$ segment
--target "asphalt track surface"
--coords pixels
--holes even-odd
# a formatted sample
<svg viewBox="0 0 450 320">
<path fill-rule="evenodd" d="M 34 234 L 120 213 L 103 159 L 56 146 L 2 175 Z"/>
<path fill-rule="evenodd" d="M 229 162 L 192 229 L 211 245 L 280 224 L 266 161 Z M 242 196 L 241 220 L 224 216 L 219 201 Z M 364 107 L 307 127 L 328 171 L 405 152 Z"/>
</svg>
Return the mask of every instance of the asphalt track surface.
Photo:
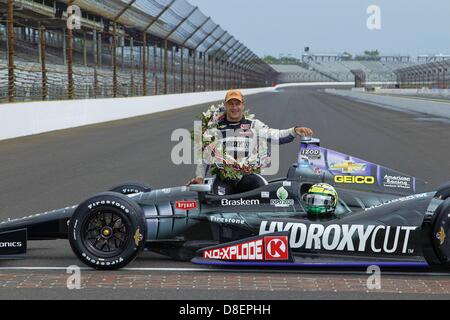
<svg viewBox="0 0 450 320">
<path fill-rule="evenodd" d="M 368 292 L 365 284 L 367 277 L 364 273 L 346 273 L 342 276 L 332 272 L 314 272 L 303 270 L 275 273 L 265 271 L 215 270 L 174 261 L 146 252 L 124 271 L 111 273 L 82 270 L 82 289 L 70 291 L 66 287 L 66 266 L 81 265 L 72 252 L 67 240 L 29 243 L 29 258 L 18 261 L 0 261 L 0 298 L 7 299 L 36 298 L 60 299 L 83 298 L 111 299 L 115 298 L 148 299 L 310 299 L 356 298 L 371 299 L 450 298 L 450 276 L 419 274 L 402 275 L 386 274 L 383 290 Z M 0 218 L 17 217 L 75 204 L 116 184 L 127 181 L 143 181 L 157 188 L 183 185 L 194 175 L 195 166 L 177 166 L 171 163 L 171 151 L 175 144 L 171 139 L 172 131 L 181 128 L 191 129 L 194 120 L 207 105 L 97 125 L 60 131 L 0 142 Z M 399 112 L 327 94 L 318 88 L 286 88 L 274 93 L 263 93 L 247 97 L 247 106 L 261 120 L 275 128 L 287 128 L 298 125 L 311 127 L 322 141 L 322 145 L 337 150 L 414 175 L 429 182 L 430 189 L 450 180 L 450 124 L 448 119 L 431 118 L 421 114 Z M 285 175 L 290 165 L 295 162 L 299 141 L 282 147 L 280 177 Z"/>
</svg>

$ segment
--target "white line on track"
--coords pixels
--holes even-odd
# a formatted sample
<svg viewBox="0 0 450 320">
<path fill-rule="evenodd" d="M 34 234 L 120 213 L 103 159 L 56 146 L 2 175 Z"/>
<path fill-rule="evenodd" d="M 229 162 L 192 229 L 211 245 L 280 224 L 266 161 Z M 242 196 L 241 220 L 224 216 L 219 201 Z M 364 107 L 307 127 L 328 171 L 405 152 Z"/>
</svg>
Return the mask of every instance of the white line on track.
<svg viewBox="0 0 450 320">
<path fill-rule="evenodd" d="M 199 272 L 212 271 L 214 270 L 202 268 L 123 268 L 122 271 L 159 271 L 182 272 Z M 69 267 L 0 267 L 0 271 L 65 271 Z M 96 270 L 88 267 L 80 267 L 80 270 L 94 271 Z M 220 271 L 219 269 L 215 271 Z"/>
</svg>

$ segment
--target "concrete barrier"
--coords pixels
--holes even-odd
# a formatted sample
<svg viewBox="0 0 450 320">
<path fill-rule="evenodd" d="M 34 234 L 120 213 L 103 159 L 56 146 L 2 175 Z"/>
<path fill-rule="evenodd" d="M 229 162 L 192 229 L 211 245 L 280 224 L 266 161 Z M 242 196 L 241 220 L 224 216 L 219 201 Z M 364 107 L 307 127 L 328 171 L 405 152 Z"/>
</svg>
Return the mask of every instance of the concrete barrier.
<svg viewBox="0 0 450 320">
<path fill-rule="evenodd" d="M 448 89 L 441 89 L 435 88 L 431 89 L 427 88 L 413 89 L 392 89 L 380 88 L 375 90 L 375 93 L 380 94 L 394 95 L 415 96 L 419 96 L 417 95 L 433 98 L 442 98 L 440 97 L 449 98 L 450 96 L 450 90 Z"/>
<path fill-rule="evenodd" d="M 420 113 L 439 117 L 448 118 L 450 119 L 450 102 L 438 101 L 416 98 L 400 97 L 377 94 L 369 93 L 364 93 L 347 90 L 342 90 L 326 89 L 325 91 L 328 93 L 337 95 L 378 106 L 394 109 Z"/>
<path fill-rule="evenodd" d="M 354 85 L 354 82 L 315 82 L 311 83 L 293 83 L 279 84 L 274 88 L 279 89 L 289 87 L 299 87 L 318 86 L 337 86 L 335 87 L 342 86 L 350 86 Z"/>
<path fill-rule="evenodd" d="M 203 92 L 142 97 L 107 99 L 73 100 L 16 103 L 8 104 L 0 104 L 0 140 L 8 139 L 82 126 L 130 118 L 165 111 L 173 110 L 221 100 L 225 97 L 226 91 L 216 91 L 214 92 Z M 266 92 L 270 92 L 287 87 L 342 86 L 349 86 L 355 84 L 351 82 L 339 83 L 331 82 L 319 82 L 315 83 L 302 83 L 282 84 L 275 87 L 267 88 L 246 89 L 242 90 L 244 95 L 248 95 Z"/>
<path fill-rule="evenodd" d="M 0 140 L 8 139 L 53 131 L 106 122 L 177 109 L 222 100 L 227 91 L 216 91 L 214 92 L 205 92 L 130 98 L 55 101 L 41 102 L 32 102 L 5 104 L 0 104 Z M 271 92 L 274 88 L 242 89 L 244 96 L 263 92 Z"/>
</svg>

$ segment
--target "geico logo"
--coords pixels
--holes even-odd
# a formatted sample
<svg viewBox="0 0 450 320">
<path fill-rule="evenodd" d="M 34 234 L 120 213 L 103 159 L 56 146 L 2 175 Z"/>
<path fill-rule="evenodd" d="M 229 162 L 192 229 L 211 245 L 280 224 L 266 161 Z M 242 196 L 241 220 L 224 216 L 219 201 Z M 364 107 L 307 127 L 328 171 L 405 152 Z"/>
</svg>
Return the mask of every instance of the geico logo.
<svg viewBox="0 0 450 320">
<path fill-rule="evenodd" d="M 247 260 L 260 261 L 264 260 L 263 251 L 263 240 L 259 239 L 245 243 L 235 245 L 227 247 L 208 250 L 204 252 L 203 256 L 205 259 L 226 260 Z"/>
<path fill-rule="evenodd" d="M 335 175 L 334 180 L 336 183 L 355 184 L 375 184 L 375 178 L 371 176 L 336 176 Z"/>
<path fill-rule="evenodd" d="M 0 242 L 0 248 L 17 248 L 22 247 L 22 242 Z"/>
<path fill-rule="evenodd" d="M 264 220 L 260 226 L 260 235 L 281 232 L 290 232 L 289 244 L 291 248 L 300 248 L 310 250 L 316 250 L 360 252 L 385 253 L 396 253 L 401 247 L 401 253 L 408 253 L 408 245 L 411 232 L 418 228 L 410 226 L 396 227 L 377 225 L 339 225 L 335 224 L 327 226 L 316 224 L 307 225 L 299 223 L 268 222 Z"/>
</svg>

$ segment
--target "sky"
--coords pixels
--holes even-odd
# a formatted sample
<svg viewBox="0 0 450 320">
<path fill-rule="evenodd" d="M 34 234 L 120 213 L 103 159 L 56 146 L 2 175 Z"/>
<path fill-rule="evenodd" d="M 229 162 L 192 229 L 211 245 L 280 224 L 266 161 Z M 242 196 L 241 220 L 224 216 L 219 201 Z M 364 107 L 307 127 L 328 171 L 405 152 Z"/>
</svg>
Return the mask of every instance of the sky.
<svg viewBox="0 0 450 320">
<path fill-rule="evenodd" d="M 367 50 L 379 50 L 384 54 L 403 54 L 408 55 L 450 53 L 450 0 L 434 0 L 430 1 L 418 0 L 275 0 L 188 0 L 191 4 L 199 6 L 200 10 L 245 44 L 250 49 L 260 56 L 271 55 L 278 57 L 280 54 L 300 57 L 305 47 L 310 47 L 312 53 L 341 53 L 346 51 L 356 55 Z M 367 21 L 370 17 L 366 10 L 372 5 L 376 5 L 380 10 L 380 30 L 368 30 Z"/>
</svg>

